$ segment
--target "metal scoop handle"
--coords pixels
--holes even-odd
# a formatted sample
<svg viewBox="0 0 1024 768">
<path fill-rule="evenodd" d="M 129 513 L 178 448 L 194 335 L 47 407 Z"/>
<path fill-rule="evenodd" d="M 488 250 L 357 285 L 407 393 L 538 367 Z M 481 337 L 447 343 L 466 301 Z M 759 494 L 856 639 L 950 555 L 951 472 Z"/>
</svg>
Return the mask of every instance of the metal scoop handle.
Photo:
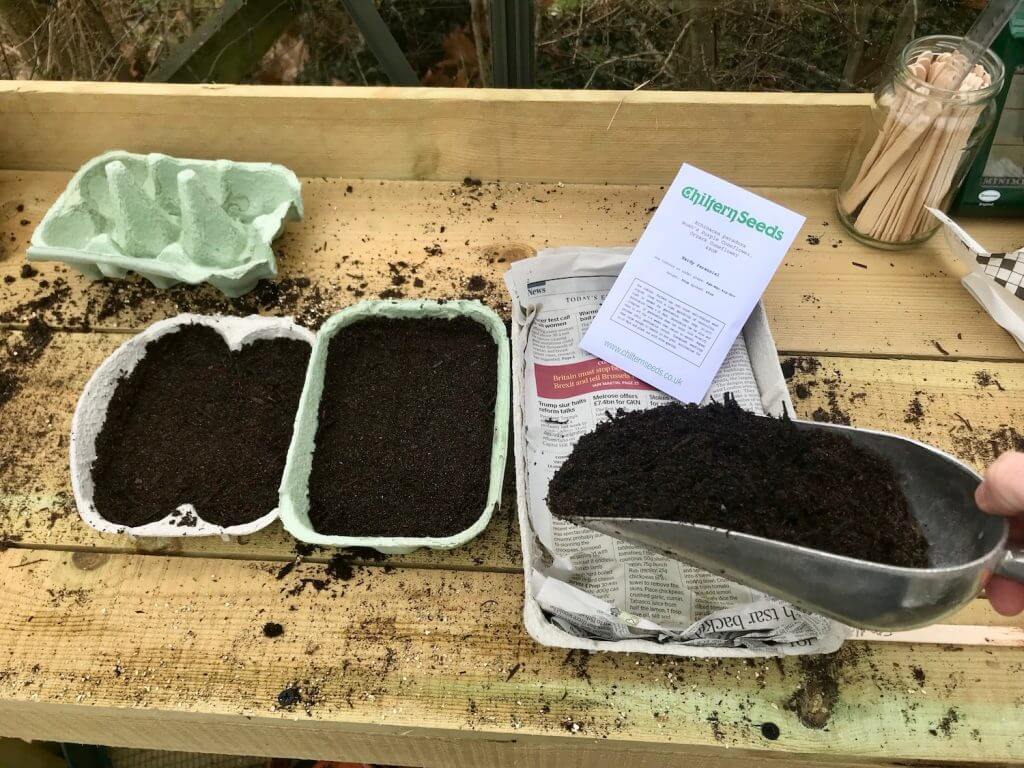
<svg viewBox="0 0 1024 768">
<path fill-rule="evenodd" d="M 1008 548 L 1005 553 L 1003 561 L 999 565 L 996 571 L 997 574 L 1004 577 L 1024 584 L 1024 548 Z"/>
</svg>

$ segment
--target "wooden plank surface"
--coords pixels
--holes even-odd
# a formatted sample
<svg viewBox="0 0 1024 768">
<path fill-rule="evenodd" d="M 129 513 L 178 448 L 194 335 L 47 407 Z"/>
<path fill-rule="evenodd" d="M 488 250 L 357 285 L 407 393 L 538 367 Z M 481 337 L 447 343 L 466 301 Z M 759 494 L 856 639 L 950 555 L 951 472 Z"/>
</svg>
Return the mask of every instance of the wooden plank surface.
<svg viewBox="0 0 1024 768">
<path fill-rule="evenodd" d="M 323 551 L 283 573 L 296 550 L 279 528 L 239 541 L 138 541 L 97 535 L 78 520 L 69 496 L 65 442 L 74 402 L 91 370 L 131 332 L 184 309 L 296 315 L 309 324 L 362 297 L 393 294 L 478 297 L 500 310 L 508 308 L 500 278 L 509 262 L 559 244 L 626 244 L 636 240 L 680 161 L 688 160 L 745 185 L 791 185 L 758 191 L 807 215 L 808 223 L 765 297 L 798 414 L 887 429 L 925 439 L 982 467 L 998 452 L 1021 445 L 1024 354 L 968 297 L 941 239 L 904 253 L 871 252 L 847 238 L 834 221 L 831 196 L 835 185 L 866 112 L 867 96 L 466 92 L 0 83 L 0 166 L 35 170 L 0 172 L 0 399 L 0 575 L 0 734 L 177 749 L 356 759 L 429 766 L 661 766 L 674 757 L 690 766 L 1024 764 L 1024 668 L 1020 647 L 1024 622 L 999 617 L 980 599 L 936 629 L 949 645 L 907 644 L 918 635 L 849 644 L 837 657 L 746 662 L 574 653 L 538 647 L 522 632 L 518 537 L 509 503 L 473 545 L 445 554 L 417 553 L 358 568 L 349 580 L 327 576 Z M 283 279 L 233 305 L 197 288 L 158 293 L 134 281 L 96 285 L 46 264 L 22 277 L 26 239 L 80 162 L 112 146 L 197 156 L 276 159 L 304 174 L 308 218 L 279 240 Z M 969 222 L 970 232 L 994 251 L 1020 246 L 1019 222 Z M 302 700 L 282 709 L 277 696 L 295 684 Z M 260 629 L 267 620 L 284 624 L 283 637 L 266 639 Z M 780 728 L 777 741 L 763 736 L 766 721 Z"/>
<path fill-rule="evenodd" d="M 427 764 L 441 765 L 437 754 L 457 756 L 454 765 L 512 765 L 512 754 L 484 746 L 487 739 L 521 740 L 545 753 L 525 765 L 611 765 L 606 756 L 591 763 L 585 759 L 604 749 L 635 765 L 661 765 L 672 754 L 833 756 L 869 764 L 969 760 L 1019 764 L 1024 757 L 1020 720 L 1024 697 L 1020 650 L 852 643 L 835 657 L 775 660 L 686 660 L 655 656 L 573 653 L 536 646 L 520 628 L 521 576 L 503 573 L 361 569 L 350 579 L 289 595 L 306 565 L 282 583 L 274 563 L 14 550 L 0 554 L 6 594 L 0 608 L 0 730 L 40 737 L 161 746 L 173 738 L 177 748 L 242 750 L 299 756 L 391 760 L 412 755 L 390 751 L 393 735 L 446 743 Z M 302 700 L 291 707 L 279 706 L 279 694 L 297 683 Z M 283 623 L 284 635 L 268 640 L 260 630 L 267 620 Z M 381 738 L 377 746 L 344 738 L 351 731 Z M 765 721 L 779 726 L 777 741 L 761 736 Z M 140 724 L 157 714 L 161 725 L 140 730 Z M 495 762 L 472 762 L 483 753 Z"/>
<path fill-rule="evenodd" d="M 297 556 L 296 542 L 277 523 L 259 533 L 226 541 L 216 537 L 194 539 L 140 538 L 98 533 L 82 523 L 75 511 L 67 468 L 66 447 L 74 405 L 87 378 L 103 358 L 126 338 L 116 333 L 60 333 L 19 373 L 18 390 L 5 411 L 0 407 L 0 441 L 9 447 L 8 459 L 0 463 L 0 539 L 20 548 L 73 549 L 109 553 L 155 553 L 186 556 L 291 561 Z M 1024 447 L 1024 438 L 1014 425 L 1024 424 L 1024 364 L 981 365 L 977 363 L 782 356 L 781 363 L 790 377 L 790 388 L 799 418 L 826 418 L 899 433 L 927 441 L 983 469 L 1000 451 Z M 486 570 L 515 572 L 522 568 L 512 478 L 505 483 L 503 503 L 488 529 L 468 546 L 444 552 L 422 550 L 386 559 L 390 566 Z M 920 641 L 1007 645 L 1024 644 L 1020 619 L 1002 620 L 981 601 L 982 609 L 961 613 L 942 628 L 931 628 L 909 636 Z M 11 352 L 23 344 L 21 331 L 0 332 L 0 370 L 13 368 Z M 308 563 L 324 563 L 333 553 L 328 549 L 303 556 Z M 970 638 L 954 626 L 972 626 Z M 872 638 L 902 642 L 903 637 Z M 373 562 L 356 555 L 354 563 Z M 927 396 L 919 389 L 927 383 Z"/>
<path fill-rule="evenodd" d="M 967 361 L 868 359 L 806 356 L 782 358 L 785 372 L 794 371 L 788 383 L 798 417 L 884 430 L 932 444 L 982 470 L 997 456 L 1008 450 L 1024 450 L 1024 365 L 1017 363 L 983 363 Z"/>
<path fill-rule="evenodd" d="M 179 311 L 292 314 L 312 324 L 347 304 L 391 290 L 407 296 L 474 296 L 507 313 L 508 298 L 500 277 L 511 261 L 533 255 L 538 249 L 562 245 L 626 245 L 637 240 L 664 191 L 660 187 L 495 183 L 474 186 L 445 182 L 372 182 L 307 179 L 303 190 L 307 219 L 291 226 L 277 243 L 283 283 L 229 303 L 207 288 L 181 288 L 165 293 L 139 281 L 93 283 L 60 266 L 39 263 L 37 277 L 20 278 L 30 233 L 67 182 L 68 174 L 0 172 L 0 282 L 0 302 L 0 322 L 23 324 L 36 313 L 50 324 L 68 327 L 137 329 Z M 762 189 L 763 194 L 806 215 L 809 220 L 764 296 L 776 341 L 780 350 L 840 354 L 1024 360 L 1020 348 L 975 302 L 957 281 L 964 269 L 952 260 L 941 236 L 909 252 L 890 253 L 871 250 L 852 240 L 835 220 L 831 191 L 799 189 Z M 994 251 L 1020 246 L 1020 222 L 987 219 L 970 222 L 971 233 Z M 484 290 L 470 291 L 468 283 L 472 276 L 483 278 Z"/>
<path fill-rule="evenodd" d="M 467 175 L 511 181 L 552 181 L 594 183 L 668 183 L 684 160 L 747 185 L 836 186 L 867 114 L 869 94 L 772 94 L 560 91 L 402 88 L 262 87 L 257 86 L 66 83 L 4 81 L 0 83 L 0 168 L 71 171 L 92 156 L 113 148 L 199 157 L 281 162 L 300 174 L 399 179 L 461 179 Z"/>
<path fill-rule="evenodd" d="M 295 557 L 295 541 L 277 524 L 256 534 L 225 542 L 218 537 L 197 539 L 139 539 L 95 532 L 79 520 L 71 494 L 67 454 L 68 437 L 75 403 L 91 372 L 128 336 L 120 333 L 56 333 L 45 347 L 27 358 L 15 354 L 24 344 L 24 332 L 0 330 L 0 371 L 11 371 L 18 384 L 11 400 L 0 408 L 0 441 L 7 449 L 0 463 L 0 536 L 26 547 L 96 548 L 113 552 L 157 551 L 186 555 L 287 560 Z M 783 355 L 780 361 L 788 374 L 797 417 L 826 419 L 895 432 L 929 442 L 983 469 L 998 453 L 1024 445 L 1024 364 L 802 356 L 794 358 Z M 444 552 L 423 550 L 390 559 L 394 562 L 417 566 L 520 568 L 520 551 L 514 509 L 514 487 L 509 474 L 502 506 L 485 532 L 468 546 Z M 325 559 L 323 552 L 311 559 Z"/>
</svg>

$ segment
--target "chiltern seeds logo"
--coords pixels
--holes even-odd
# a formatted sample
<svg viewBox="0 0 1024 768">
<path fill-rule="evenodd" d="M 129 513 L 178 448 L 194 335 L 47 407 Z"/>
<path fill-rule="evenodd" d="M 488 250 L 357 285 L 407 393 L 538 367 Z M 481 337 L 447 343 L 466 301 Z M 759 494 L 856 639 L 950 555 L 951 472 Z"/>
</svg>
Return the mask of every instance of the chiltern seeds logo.
<svg viewBox="0 0 1024 768">
<path fill-rule="evenodd" d="M 783 230 L 776 225 L 755 218 L 745 210 L 741 210 L 717 200 L 712 195 L 703 192 L 692 186 L 686 186 L 682 191 L 682 197 L 694 205 L 727 218 L 731 222 L 737 222 L 750 228 L 776 241 L 781 241 L 784 236 Z"/>
</svg>

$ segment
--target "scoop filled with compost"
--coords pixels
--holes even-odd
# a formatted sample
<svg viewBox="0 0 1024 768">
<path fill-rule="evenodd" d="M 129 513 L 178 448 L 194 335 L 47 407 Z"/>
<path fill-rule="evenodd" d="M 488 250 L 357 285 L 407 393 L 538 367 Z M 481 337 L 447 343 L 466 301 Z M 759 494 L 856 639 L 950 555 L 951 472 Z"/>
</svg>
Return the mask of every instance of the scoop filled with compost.
<svg viewBox="0 0 1024 768">
<path fill-rule="evenodd" d="M 888 631 L 908 629 L 932 623 L 972 600 L 993 572 L 1024 581 L 1024 554 L 1006 550 L 1007 523 L 978 511 L 972 495 L 980 479 L 971 468 L 932 447 L 896 435 L 829 424 L 757 417 L 730 401 L 702 406 L 676 404 L 615 415 L 581 438 L 549 484 L 548 503 L 553 515 L 708 570 L 853 626 Z"/>
</svg>

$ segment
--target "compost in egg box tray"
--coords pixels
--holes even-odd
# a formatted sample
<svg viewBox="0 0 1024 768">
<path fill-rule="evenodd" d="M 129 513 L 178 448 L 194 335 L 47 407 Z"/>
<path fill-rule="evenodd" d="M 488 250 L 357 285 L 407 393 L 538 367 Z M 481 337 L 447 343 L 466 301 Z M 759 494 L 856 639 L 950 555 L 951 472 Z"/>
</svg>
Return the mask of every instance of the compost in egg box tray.
<svg viewBox="0 0 1024 768">
<path fill-rule="evenodd" d="M 460 318 L 366 319 L 339 330 L 329 342 L 309 485 L 310 520 L 317 533 L 354 536 L 448 536 L 463 531 L 479 518 L 487 502 L 496 386 L 496 345 L 486 328 L 473 319 Z M 161 520 L 184 504 L 194 511 L 174 514 L 175 524 L 188 528 L 197 518 L 224 527 L 251 522 L 274 510 L 311 349 L 304 340 L 280 338 L 255 340 L 233 351 L 214 328 L 188 323 L 148 343 L 139 364 L 119 378 L 96 443 L 97 456 L 93 463 L 94 501 L 101 518 L 130 528 Z"/>
</svg>

